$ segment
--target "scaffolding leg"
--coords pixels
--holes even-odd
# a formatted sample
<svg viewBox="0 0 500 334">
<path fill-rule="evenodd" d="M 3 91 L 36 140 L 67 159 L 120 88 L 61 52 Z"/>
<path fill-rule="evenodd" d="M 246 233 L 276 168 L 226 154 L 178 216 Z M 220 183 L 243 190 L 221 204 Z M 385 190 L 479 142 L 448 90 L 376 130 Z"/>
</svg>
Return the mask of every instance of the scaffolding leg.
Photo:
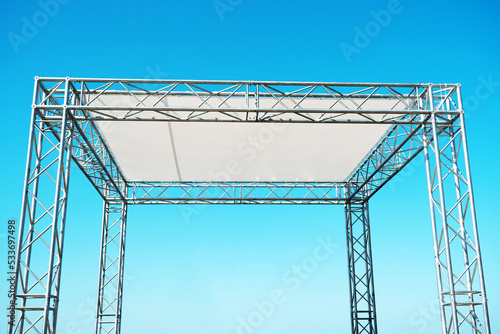
<svg viewBox="0 0 500 334">
<path fill-rule="evenodd" d="M 364 333 L 371 334 L 376 334 L 377 330 L 374 287 L 371 245 L 370 227 L 367 202 L 353 203 L 349 202 L 345 206 L 347 238 L 348 260 L 350 283 L 350 294 L 351 316 L 352 334 L 359 334 Z"/>
<path fill-rule="evenodd" d="M 463 113 L 459 121 L 452 124 L 445 122 L 433 115 L 431 121 L 424 134 L 424 149 L 426 164 L 429 197 L 438 283 L 439 297 L 442 320 L 442 331 L 447 334 L 470 333 L 491 334 L 479 241 L 478 236 L 474 201 L 468 157 Z"/>
<path fill-rule="evenodd" d="M 99 273 L 97 303 L 96 326 L 96 334 L 107 333 L 120 333 L 124 269 L 125 242 L 125 238 L 127 215 L 127 204 L 124 202 L 113 202 L 105 201 L 104 203 L 101 245 L 100 266 Z"/>
<path fill-rule="evenodd" d="M 65 107 L 60 114 L 61 118 L 47 120 L 39 110 L 33 109 L 22 208 L 19 224 L 15 263 L 13 273 L 14 293 L 11 298 L 11 305 L 15 305 L 15 319 L 9 319 L 8 333 L 55 333 L 56 327 L 59 296 L 66 213 L 73 134 L 73 124 L 68 117 L 68 112 Z M 68 98 L 68 84 L 66 84 L 65 102 Z M 35 101 L 38 88 L 37 83 L 35 89 Z"/>
</svg>

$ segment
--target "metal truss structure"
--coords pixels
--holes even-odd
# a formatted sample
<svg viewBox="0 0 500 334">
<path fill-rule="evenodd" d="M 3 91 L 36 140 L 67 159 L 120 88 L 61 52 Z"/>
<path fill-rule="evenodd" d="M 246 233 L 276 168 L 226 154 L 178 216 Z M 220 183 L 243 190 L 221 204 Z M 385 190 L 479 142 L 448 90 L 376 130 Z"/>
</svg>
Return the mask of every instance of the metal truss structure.
<svg viewBox="0 0 500 334">
<path fill-rule="evenodd" d="M 368 202 L 354 203 L 350 202 L 345 205 L 347 238 L 348 258 L 350 286 L 351 314 L 352 333 L 377 333 L 377 328 L 375 304 L 374 282 L 372 266 L 373 266 L 371 250 L 370 226 L 368 212 Z"/>
<path fill-rule="evenodd" d="M 377 333 L 373 268 L 368 211 L 368 200 L 423 150 L 425 156 L 443 333 L 471 333 L 491 334 L 466 139 L 460 85 L 285 82 L 131 80 L 69 78 L 36 78 L 32 112 L 32 118 L 15 269 L 15 293 L 11 302 L 16 304 L 16 320 L 9 322 L 9 333 L 56 333 L 57 318 L 70 168 L 72 164 L 82 171 L 103 199 L 104 203 L 96 315 L 96 333 L 120 333 L 127 215 L 127 206 L 135 204 L 336 204 L 345 206 L 346 218 L 352 333 Z M 142 182 L 125 178 L 97 123 L 128 122 L 210 122 L 368 124 L 388 126 L 388 130 L 345 180 L 326 182 L 219 182 L 207 180 L 203 182 Z M 198 102 L 194 105 L 172 106 L 164 102 L 166 98 L 188 97 Z M 368 107 L 370 101 L 388 101 L 384 109 Z M 108 94 L 116 97 L 112 105 L 107 105 L 100 100 Z M 328 103 L 323 107 L 310 107 L 311 98 Z"/>
<path fill-rule="evenodd" d="M 118 202 L 112 202 L 104 201 L 104 211 L 101 243 L 100 274 L 98 282 L 97 308 L 96 319 L 96 333 L 119 333 L 121 322 L 121 312 L 123 285 L 124 262 L 125 248 L 125 238 L 127 215 L 127 205 L 124 201 Z"/>
</svg>

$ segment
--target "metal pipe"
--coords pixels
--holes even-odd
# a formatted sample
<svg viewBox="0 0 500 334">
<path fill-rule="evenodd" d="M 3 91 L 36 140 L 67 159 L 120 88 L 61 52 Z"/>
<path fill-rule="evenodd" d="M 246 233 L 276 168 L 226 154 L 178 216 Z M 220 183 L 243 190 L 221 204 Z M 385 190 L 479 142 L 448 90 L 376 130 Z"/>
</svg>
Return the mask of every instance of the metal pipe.
<svg viewBox="0 0 500 334">
<path fill-rule="evenodd" d="M 118 82 L 123 83 L 140 83 L 163 84 L 185 83 L 190 84 L 209 84 L 232 85 L 242 84 L 255 85 L 295 86 L 314 85 L 320 85 L 346 87 L 370 86 L 377 87 L 382 87 L 386 86 L 395 87 L 410 87 L 408 88 L 420 87 L 439 86 L 439 84 L 427 83 L 376 83 L 362 82 L 356 83 L 334 82 L 323 82 L 301 81 L 257 81 L 235 80 L 189 80 L 167 79 L 128 79 L 106 78 L 83 78 L 73 77 L 68 79 L 72 82 L 76 82 L 80 81 L 88 83 Z M 63 78 L 55 77 L 40 77 L 40 80 L 52 82 L 57 82 L 65 79 Z M 447 84 L 451 87 L 459 84 Z"/>
<path fill-rule="evenodd" d="M 447 263 L 448 275 L 447 275 L 450 291 L 450 300 L 452 316 L 452 321 L 455 334 L 459 334 L 459 326 L 457 316 L 457 306 L 455 298 L 455 291 L 453 273 L 451 253 L 449 242 L 447 216 L 447 212 L 446 208 L 442 173 L 441 168 L 441 153 L 438 138 L 438 133 L 435 114 L 433 114 L 431 118 L 433 137 L 433 142 L 436 164 L 436 177 L 437 177 L 441 211 L 440 209 L 443 230 Z M 434 105 L 432 89 L 430 89 L 429 94 L 430 106 L 434 112 Z"/>
<path fill-rule="evenodd" d="M 99 111 L 103 110 L 126 111 L 136 110 L 141 111 L 165 111 L 188 112 L 198 111 L 199 112 L 208 112 L 212 111 L 223 112 L 253 112 L 286 113 L 325 113 L 360 114 L 378 114 L 403 115 L 407 114 L 414 115 L 418 115 L 423 114 L 430 115 L 431 111 L 420 110 L 419 111 L 402 109 L 398 110 L 390 109 L 322 109 L 313 108 L 293 109 L 263 108 L 256 107 L 254 108 L 238 108 L 216 107 L 179 107 L 157 106 L 138 106 L 116 105 L 84 105 L 80 106 L 68 106 L 67 109 L 72 110 L 82 110 Z M 39 109 L 56 110 L 61 110 L 65 108 L 61 105 L 36 105 L 35 107 Z M 455 110 L 452 110 L 441 113 L 446 114 L 450 114 L 459 115 L 461 111 Z"/>
<path fill-rule="evenodd" d="M 53 214 L 50 248 L 49 262 L 47 276 L 47 280 L 45 302 L 43 319 L 44 323 L 43 328 L 43 334 L 50 334 L 51 332 L 49 321 L 49 312 L 51 309 L 50 305 L 53 271 L 54 260 L 57 235 L 57 227 L 59 219 L 61 219 L 61 225 L 64 225 L 64 216 L 59 217 L 60 213 L 60 197 L 62 177 L 62 170 L 64 166 L 64 154 L 66 147 L 67 115 L 69 110 L 65 109 L 63 111 L 63 118 L 61 126 L 61 132 L 59 146 L 59 153 L 57 171 L 57 176 L 55 185 L 56 189 L 55 190 Z M 66 80 L 66 88 L 64 100 L 67 104 L 69 93 L 69 80 Z M 67 202 L 65 198 L 62 203 L 64 207 Z M 56 309 L 57 305 L 52 308 Z M 65 212 L 64 208 L 62 211 Z"/>
<path fill-rule="evenodd" d="M 405 124 L 409 125 L 414 124 L 422 124 L 419 122 L 391 120 L 385 120 L 381 122 L 376 122 L 365 120 L 351 120 L 353 119 L 337 120 L 330 119 L 322 120 L 310 120 L 304 119 L 296 120 L 279 118 L 273 119 L 256 119 L 248 120 L 243 118 L 241 119 L 221 119 L 217 118 L 207 119 L 202 119 L 190 118 L 182 119 L 150 118 L 136 118 L 138 119 L 130 118 L 123 119 L 113 118 L 100 118 L 96 117 L 82 118 L 81 117 L 74 120 L 78 121 L 113 122 L 186 122 L 193 122 L 198 123 L 202 122 L 209 123 L 213 122 L 220 123 L 233 123 L 237 122 L 242 123 L 279 123 L 310 124 L 356 124 L 383 124 L 388 125 L 401 124 Z M 45 120 L 52 121 L 56 121 L 60 119 L 60 117 L 45 117 Z"/>
<path fill-rule="evenodd" d="M 441 264 L 439 256 L 439 245 L 438 241 L 434 202 L 432 172 L 431 173 L 430 163 L 428 143 L 431 140 L 427 138 L 427 133 L 424 129 L 423 139 L 425 162 L 427 181 L 428 194 L 430 209 L 432 229 L 433 239 L 434 253 L 436 264 L 437 277 L 438 287 L 438 292 L 440 308 L 441 317 L 442 333 L 447 333 L 446 326 L 446 315 L 444 306 L 442 281 L 441 270 Z"/>
<path fill-rule="evenodd" d="M 487 302 L 486 290 L 485 288 L 483 267 L 478 232 L 475 205 L 469 159 L 468 146 L 466 136 L 464 113 L 462 112 L 460 116 L 460 124 L 462 133 L 463 153 L 465 163 L 465 167 L 469 190 L 469 196 L 470 212 L 476 249 L 476 253 L 478 264 L 478 274 L 480 282 L 482 302 L 484 315 L 486 334 L 491 334 L 489 312 Z M 459 109 L 462 109 L 461 90 L 460 85 L 458 88 L 458 97 Z"/>
<path fill-rule="evenodd" d="M 124 202 L 122 202 L 121 209 L 121 215 L 120 238 L 119 248 L 118 279 L 117 286 L 116 309 L 116 313 L 115 324 L 116 334 L 120 334 L 121 330 L 122 299 L 123 289 L 124 267 L 125 246 L 126 236 L 127 210 L 127 204 Z"/>
<path fill-rule="evenodd" d="M 462 202 L 462 197 L 460 183 L 458 161 L 458 150 L 455 146 L 455 138 L 453 133 L 450 133 L 450 147 L 452 159 L 451 158 L 452 165 L 451 169 L 453 173 L 454 178 L 456 199 L 457 201 L 458 217 L 460 228 L 459 232 L 462 239 L 462 246 L 464 266 L 466 273 L 467 290 L 472 291 L 473 289 L 472 282 L 473 282 L 469 265 L 470 263 L 469 258 L 467 240 L 466 242 L 465 220 Z M 470 311 L 472 315 L 472 322 L 473 328 L 477 326 L 476 322 L 474 302 L 474 293 L 468 295 L 470 306 L 469 312 Z M 445 102 L 449 105 L 449 99 Z M 463 135 L 460 129 L 459 132 Z"/>
<path fill-rule="evenodd" d="M 63 186 L 65 187 L 65 197 L 61 212 L 61 225 L 59 233 L 59 252 L 58 256 L 59 260 L 59 266 L 58 270 L 56 274 L 55 283 L 55 294 L 56 306 L 58 305 L 59 301 L 59 294 L 62 271 L 63 252 L 64 240 L 66 217 L 67 205 L 69 189 L 70 171 L 72 155 L 73 140 L 74 132 L 74 125 L 72 121 L 68 132 L 69 141 L 66 148 L 67 152 L 66 160 L 65 165 L 65 170 L 63 182 Z M 55 307 L 53 311 L 53 333 L 56 333 L 57 322 L 58 308 L 59 307 Z M 75 95 L 73 95 L 73 99 L 72 103 L 74 103 Z"/>
<path fill-rule="evenodd" d="M 101 244 L 100 253 L 99 268 L 98 287 L 97 291 L 96 314 L 96 318 L 95 333 L 98 334 L 100 333 L 101 309 L 103 296 L 102 292 L 102 288 L 104 271 L 105 252 L 104 250 L 107 230 L 108 210 L 108 204 L 105 199 L 103 202 L 103 216 L 102 220 L 101 241 L 100 246 Z"/>
</svg>

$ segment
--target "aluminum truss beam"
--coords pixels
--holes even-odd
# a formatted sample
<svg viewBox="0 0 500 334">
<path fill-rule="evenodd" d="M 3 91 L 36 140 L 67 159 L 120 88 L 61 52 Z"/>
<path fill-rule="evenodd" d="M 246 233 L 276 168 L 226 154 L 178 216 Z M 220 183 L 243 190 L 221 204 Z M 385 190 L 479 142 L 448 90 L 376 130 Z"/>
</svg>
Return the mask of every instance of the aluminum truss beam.
<svg viewBox="0 0 500 334">
<path fill-rule="evenodd" d="M 431 122 L 426 128 L 424 136 L 424 145 L 434 245 L 443 333 L 457 333 L 491 334 L 481 255 L 478 235 L 474 200 L 468 156 L 467 144 L 463 113 L 458 122 L 453 123 L 451 119 L 448 127 L 441 125 L 436 121 L 440 115 L 436 112 L 431 118 Z M 437 109 L 439 108 L 430 94 L 429 103 Z"/>
<path fill-rule="evenodd" d="M 415 157 L 422 151 L 423 147 L 421 137 L 422 124 L 398 124 L 393 126 L 388 133 L 356 169 L 349 178 L 347 182 L 352 190 L 349 199 L 360 196 L 367 200 L 372 196 L 385 184 L 391 179 Z"/>
<path fill-rule="evenodd" d="M 366 83 L 356 84 L 334 83 L 229 81 L 134 80 L 70 78 L 70 83 L 80 92 L 81 104 L 69 108 L 84 111 L 75 119 L 79 120 L 114 121 L 191 121 L 226 122 L 313 122 L 320 123 L 419 124 L 423 121 L 417 116 L 430 114 L 429 110 L 419 109 L 420 101 L 433 84 L 386 84 Z M 195 106 L 185 107 L 169 106 L 167 100 L 171 97 L 190 97 L 199 103 Z M 368 100 L 382 99 L 391 104 L 383 110 L 371 110 L 367 105 Z M 328 106 L 316 109 L 306 106 L 311 99 L 326 101 Z M 61 79 L 55 78 L 42 78 L 44 83 L 57 87 Z M 460 111 L 455 103 L 450 103 L 446 113 L 458 115 Z M 62 109 L 62 105 L 36 104 L 36 108 Z M 107 95 L 118 97 L 112 105 L 106 105 L 106 100 L 101 98 Z M 450 92 L 454 91 L 457 85 L 448 85 L 442 89 Z M 61 90 L 57 88 L 51 91 L 55 95 L 60 94 Z M 453 101 L 457 99 L 452 93 L 446 98 Z"/>
<path fill-rule="evenodd" d="M 65 221 L 68 193 L 71 156 L 74 133 L 73 123 L 69 119 L 69 111 L 63 108 L 60 121 L 47 121 L 44 114 L 33 110 L 23 199 L 18 240 L 14 281 L 16 288 L 11 303 L 16 304 L 17 318 L 9 324 L 8 333 L 25 333 L 29 332 L 46 334 L 56 332 L 56 326 L 62 261 Z M 69 102 L 69 92 L 66 84 L 64 100 Z"/>
<path fill-rule="evenodd" d="M 200 183 L 150 183 L 138 182 L 129 184 L 130 191 L 126 202 L 133 204 L 343 204 L 347 198 L 345 190 L 345 183 L 300 183 L 296 182 L 286 183 L 257 183 L 218 183 L 214 182 Z"/>
<path fill-rule="evenodd" d="M 352 334 L 377 334 L 377 329 L 373 269 L 371 245 L 370 224 L 368 212 L 368 202 L 348 202 L 345 206 L 347 241 L 347 247 L 350 290 L 351 322 Z"/>
<path fill-rule="evenodd" d="M 124 271 L 125 241 L 127 214 L 127 204 L 124 202 L 111 202 L 105 201 L 104 204 L 102 228 L 100 262 L 98 288 L 96 322 L 96 333 L 114 333 L 119 334 L 121 329 L 122 300 Z"/>
</svg>

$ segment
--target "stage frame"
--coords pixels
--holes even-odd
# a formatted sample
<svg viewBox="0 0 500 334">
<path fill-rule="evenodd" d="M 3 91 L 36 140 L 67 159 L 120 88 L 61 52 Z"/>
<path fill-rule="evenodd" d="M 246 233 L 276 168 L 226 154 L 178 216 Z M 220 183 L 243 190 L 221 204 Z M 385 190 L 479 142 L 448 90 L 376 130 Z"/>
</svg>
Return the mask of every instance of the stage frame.
<svg viewBox="0 0 500 334">
<path fill-rule="evenodd" d="M 9 333 L 56 333 L 65 228 L 71 164 L 80 169 L 103 199 L 102 234 L 96 312 L 96 333 L 120 333 L 123 286 L 127 214 L 127 206 L 137 204 L 307 204 L 341 205 L 345 206 L 352 333 L 377 333 L 377 325 L 368 203 L 371 197 L 419 154 L 425 157 L 429 200 L 443 333 L 471 333 L 491 334 L 470 168 L 460 84 L 394 84 L 372 83 L 223 81 L 181 80 L 139 80 L 72 78 L 36 78 L 34 90 L 26 172 L 15 267 L 15 292 L 11 301 L 16 310 L 15 319 L 9 321 Z M 356 124 L 388 125 L 388 130 L 345 180 L 326 182 L 288 181 L 271 182 L 241 181 L 213 181 L 195 182 L 166 180 L 159 182 L 127 180 L 99 127 L 106 122 L 221 122 L 330 124 L 325 126 Z M 182 107 L 164 104 L 165 97 L 198 99 L 199 105 Z M 368 101 L 381 99 L 399 106 L 382 109 L 362 108 Z M 122 96 L 111 106 L 95 102 L 108 94 Z M 328 100 L 329 107 L 313 108 L 307 103 L 314 99 Z"/>
</svg>

